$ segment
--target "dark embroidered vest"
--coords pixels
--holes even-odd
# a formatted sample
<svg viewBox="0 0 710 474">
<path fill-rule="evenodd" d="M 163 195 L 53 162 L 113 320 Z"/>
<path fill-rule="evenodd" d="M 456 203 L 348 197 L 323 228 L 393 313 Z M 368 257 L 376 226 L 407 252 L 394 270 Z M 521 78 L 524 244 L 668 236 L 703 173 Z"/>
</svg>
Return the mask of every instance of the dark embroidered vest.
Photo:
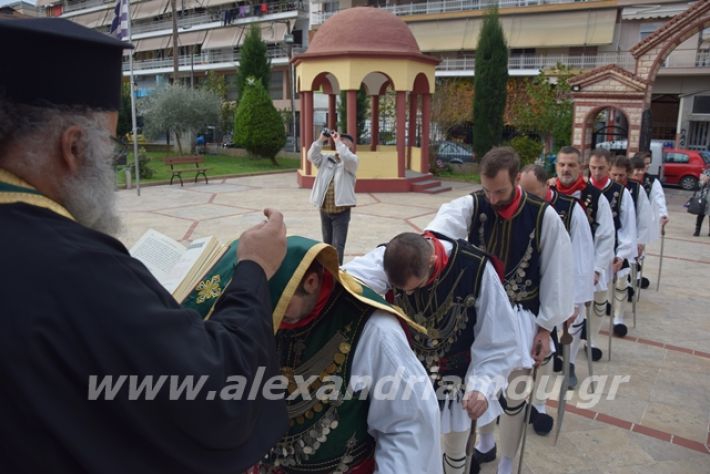
<svg viewBox="0 0 710 474">
<path fill-rule="evenodd" d="M 302 328 L 278 331 L 276 335 L 283 375 L 289 380 L 288 393 L 289 432 L 270 452 L 260 466 L 260 472 L 311 473 L 347 472 L 351 468 L 374 456 L 375 441 L 367 432 L 368 400 L 359 393 L 352 393 L 348 388 L 354 354 L 365 323 L 374 310 L 371 306 L 356 300 L 337 283 L 322 313 L 314 322 Z M 290 396 L 298 387 L 295 380 L 307 381 L 312 375 L 317 377 L 309 386 L 309 401 L 300 393 L 293 401 Z"/>
<path fill-rule="evenodd" d="M 593 237 L 595 236 L 595 232 L 599 225 L 597 221 L 597 215 L 599 198 L 602 194 L 602 192 L 588 182 L 587 185 L 581 192 L 580 199 L 580 203 L 585 211 L 588 221 L 590 225 Z"/>
<path fill-rule="evenodd" d="M 652 187 L 654 182 L 658 179 L 655 175 L 650 175 L 652 174 L 645 173 L 644 175 L 643 182 L 643 186 L 649 198 L 650 198 Z"/>
<path fill-rule="evenodd" d="M 611 180 L 602 192 L 609 202 L 614 222 L 615 229 L 617 233 L 621 226 L 621 218 L 620 216 L 621 204 L 623 193 L 623 186 Z"/>
<path fill-rule="evenodd" d="M 574 207 L 577 201 L 574 197 L 564 195 L 554 190 L 554 195 L 552 200 L 549 204 L 557 211 L 563 222 L 568 233 L 569 234 L 571 230 L 571 224 Z"/>
<path fill-rule="evenodd" d="M 438 239 L 451 241 L 453 246 L 447 265 L 437 280 L 430 285 L 416 290 L 409 295 L 399 290 L 395 291 L 395 304 L 399 305 L 414 321 L 426 327 L 427 335 L 415 331 L 408 327 L 404 327 L 412 348 L 435 384 L 435 391 L 439 388 L 443 376 L 456 376 L 463 382 L 470 362 L 470 349 L 474 339 L 473 329 L 477 318 L 475 304 L 480 292 L 481 280 L 488 258 L 482 251 L 462 240 L 453 241 L 443 236 L 435 234 Z"/>
<path fill-rule="evenodd" d="M 472 219 L 468 238 L 469 242 L 495 257 L 504 265 L 504 287 L 509 299 L 513 305 L 519 305 L 537 315 L 539 308 L 540 264 L 540 241 L 543 217 L 547 204 L 542 200 L 523 191 L 519 208 L 510 220 L 501 219 L 485 197 L 483 191 L 472 193 L 474 201 Z"/>
<path fill-rule="evenodd" d="M 641 188 L 640 184 L 632 180 L 627 180 L 626 187 L 629 191 L 633 200 L 635 209 L 638 209 L 638 203 L 639 193 Z"/>
</svg>

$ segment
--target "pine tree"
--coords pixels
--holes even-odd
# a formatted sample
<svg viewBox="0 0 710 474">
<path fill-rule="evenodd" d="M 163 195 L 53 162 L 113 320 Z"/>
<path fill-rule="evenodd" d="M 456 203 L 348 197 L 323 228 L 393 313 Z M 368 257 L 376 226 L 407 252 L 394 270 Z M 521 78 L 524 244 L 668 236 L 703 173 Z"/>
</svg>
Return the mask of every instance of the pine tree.
<svg viewBox="0 0 710 474">
<path fill-rule="evenodd" d="M 239 103 L 235 116 L 234 138 L 235 142 L 247 149 L 249 153 L 270 159 L 276 165 L 276 155 L 286 144 L 286 133 L 281 115 L 274 106 L 272 101 L 262 83 L 255 78 L 247 78 L 242 99 Z"/>
<path fill-rule="evenodd" d="M 252 77 L 257 78 L 262 84 L 267 91 L 270 83 L 271 67 L 270 61 L 267 55 L 267 48 L 266 44 L 261 37 L 261 27 L 257 24 L 252 24 L 247 33 L 239 52 L 239 66 L 236 77 L 236 81 L 238 100 L 241 100 L 247 78 Z"/>
<path fill-rule="evenodd" d="M 499 145 L 502 139 L 503 127 L 503 116 L 505 109 L 506 101 L 508 51 L 502 28 L 499 22 L 497 8 L 486 14 L 480 35 L 475 58 L 475 76 L 473 145 L 476 155 L 480 158 L 493 147 Z"/>
</svg>

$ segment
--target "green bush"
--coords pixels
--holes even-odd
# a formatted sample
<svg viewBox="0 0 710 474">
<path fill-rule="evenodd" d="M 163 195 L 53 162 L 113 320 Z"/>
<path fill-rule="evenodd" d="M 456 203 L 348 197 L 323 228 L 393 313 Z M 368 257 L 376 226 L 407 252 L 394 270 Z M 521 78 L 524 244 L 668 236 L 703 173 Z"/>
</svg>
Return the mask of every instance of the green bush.
<svg viewBox="0 0 710 474">
<path fill-rule="evenodd" d="M 277 163 L 275 158 L 278 152 L 286 145 L 286 135 L 282 117 L 274 106 L 266 90 L 260 81 L 250 78 L 245 87 L 244 93 L 239 103 L 235 116 L 234 141 L 244 147 L 252 154 L 271 159 L 273 163 Z"/>
<path fill-rule="evenodd" d="M 534 163 L 542 153 L 543 149 L 543 144 L 536 140 L 527 136 L 521 135 L 511 139 L 511 145 L 519 155 L 523 166 L 525 165 Z"/>
</svg>

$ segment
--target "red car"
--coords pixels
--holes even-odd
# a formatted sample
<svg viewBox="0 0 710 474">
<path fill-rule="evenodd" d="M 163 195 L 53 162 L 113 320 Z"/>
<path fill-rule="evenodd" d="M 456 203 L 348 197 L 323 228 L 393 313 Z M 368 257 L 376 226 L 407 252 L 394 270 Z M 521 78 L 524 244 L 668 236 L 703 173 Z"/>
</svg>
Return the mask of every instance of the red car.
<svg viewBox="0 0 710 474">
<path fill-rule="evenodd" d="M 696 188 L 700 174 L 706 169 L 710 168 L 710 152 L 684 149 L 663 149 L 663 156 L 662 179 L 663 184 L 677 185 L 686 190 L 692 190 Z"/>
</svg>

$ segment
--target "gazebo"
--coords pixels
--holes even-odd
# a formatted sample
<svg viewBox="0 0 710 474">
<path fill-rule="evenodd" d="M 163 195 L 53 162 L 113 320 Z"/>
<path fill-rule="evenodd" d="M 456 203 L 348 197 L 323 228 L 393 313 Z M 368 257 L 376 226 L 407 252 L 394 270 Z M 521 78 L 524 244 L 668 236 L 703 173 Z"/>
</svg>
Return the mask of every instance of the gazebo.
<svg viewBox="0 0 710 474">
<path fill-rule="evenodd" d="M 347 123 L 346 132 L 357 140 L 356 108 L 358 91 L 363 84 L 370 99 L 371 141 L 369 145 L 355 144 L 360 161 L 356 190 L 360 192 L 403 192 L 418 189 L 416 184 L 429 175 L 429 141 L 431 98 L 435 85 L 435 67 L 439 59 L 422 54 L 413 35 L 404 21 L 386 10 L 366 7 L 356 7 L 339 12 L 325 22 L 314 35 L 306 52 L 294 58 L 301 110 L 301 166 L 298 172 L 298 182 L 301 187 L 312 187 L 316 171 L 306 157 L 308 149 L 321 130 L 315 130 L 314 117 L 314 93 L 321 92 L 328 95 L 327 127 L 336 129 L 336 97 L 342 91 L 346 92 Z M 379 145 L 380 98 L 389 88 L 396 92 L 395 145 Z M 417 117 L 421 101 L 421 126 L 417 135 Z"/>
</svg>

